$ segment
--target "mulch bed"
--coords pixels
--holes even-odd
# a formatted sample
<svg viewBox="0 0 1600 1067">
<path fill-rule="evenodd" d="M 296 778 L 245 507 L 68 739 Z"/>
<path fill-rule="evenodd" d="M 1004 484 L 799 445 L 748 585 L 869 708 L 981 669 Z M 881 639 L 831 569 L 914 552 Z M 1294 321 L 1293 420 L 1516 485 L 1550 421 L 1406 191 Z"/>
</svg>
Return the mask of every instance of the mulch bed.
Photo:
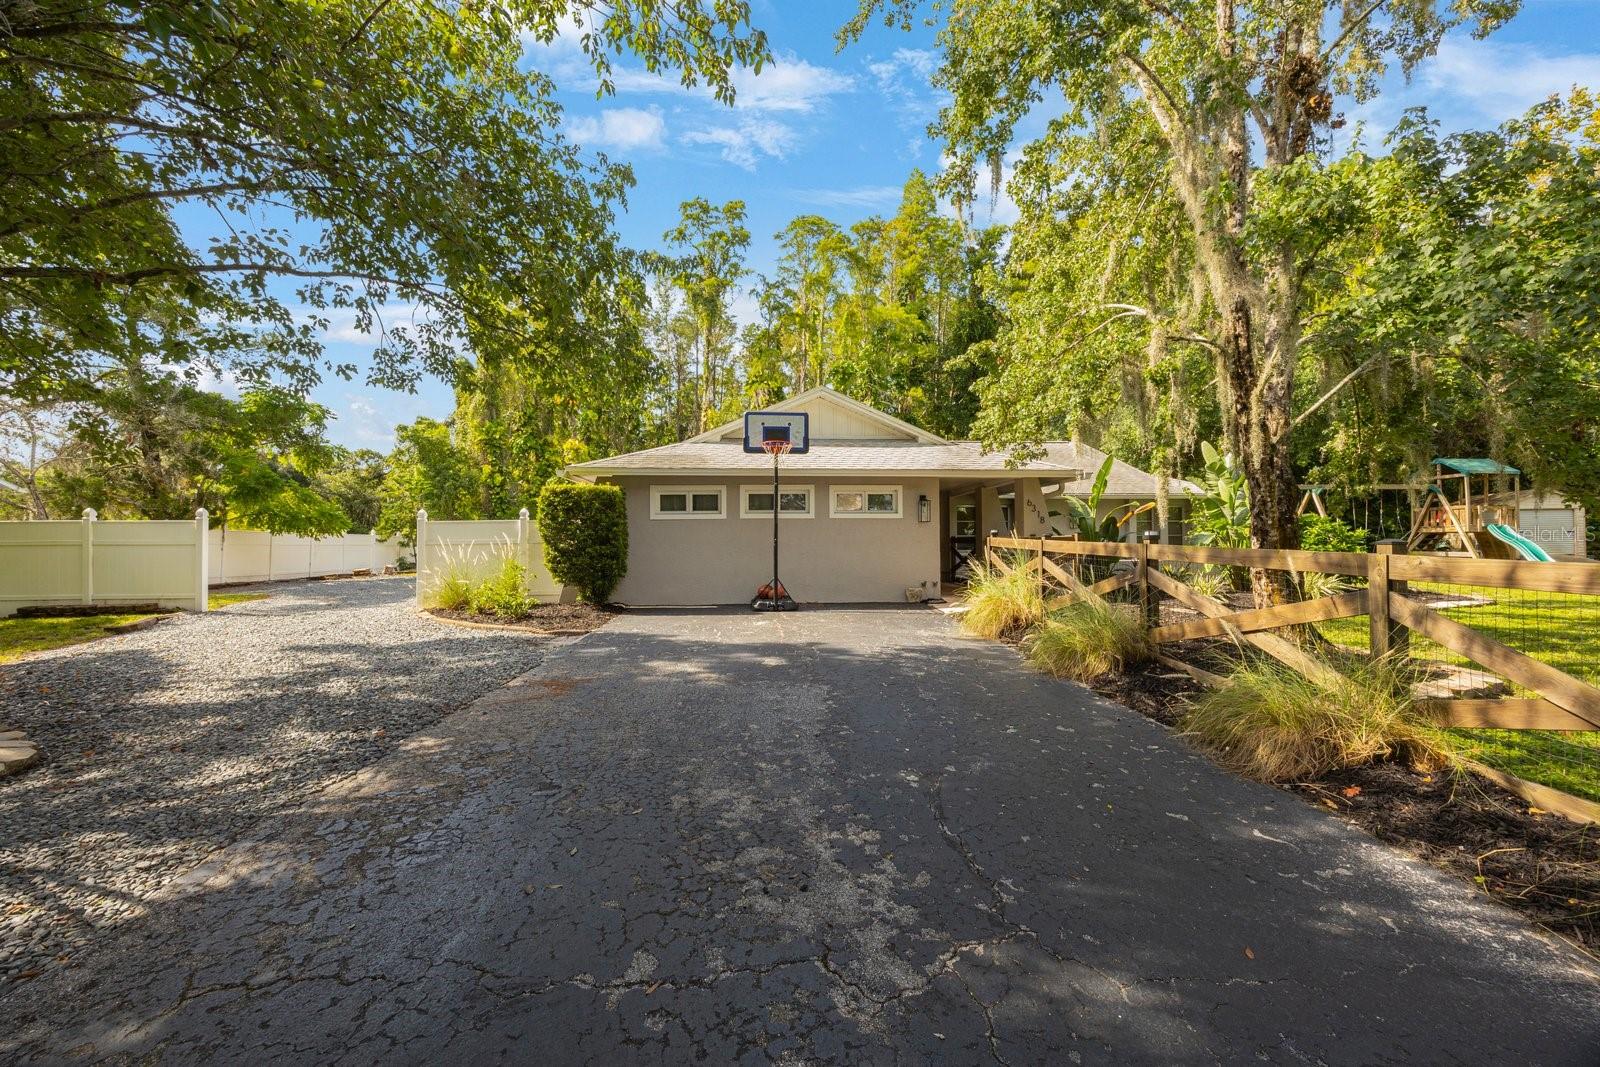
<svg viewBox="0 0 1600 1067">
<path fill-rule="evenodd" d="M 506 619 L 476 614 L 466 611 L 428 610 L 426 614 L 449 620 L 552 635 L 575 635 L 589 632 L 604 625 L 619 613 L 619 609 L 576 603 L 572 604 L 540 604 L 521 616 Z"/>
<path fill-rule="evenodd" d="M 1468 770 L 1425 775 L 1396 764 L 1378 764 L 1330 774 L 1317 780 L 1285 784 L 1281 788 L 1446 871 L 1471 882 L 1493 898 L 1523 913 L 1529 920 L 1600 960 L 1600 826 L 1579 824 L 1532 808 L 1526 801 Z M 1176 726 L 1186 699 L 1202 691 L 1196 682 L 1157 663 L 1120 675 L 1106 675 L 1092 683 L 1096 691 L 1170 727 Z"/>
</svg>

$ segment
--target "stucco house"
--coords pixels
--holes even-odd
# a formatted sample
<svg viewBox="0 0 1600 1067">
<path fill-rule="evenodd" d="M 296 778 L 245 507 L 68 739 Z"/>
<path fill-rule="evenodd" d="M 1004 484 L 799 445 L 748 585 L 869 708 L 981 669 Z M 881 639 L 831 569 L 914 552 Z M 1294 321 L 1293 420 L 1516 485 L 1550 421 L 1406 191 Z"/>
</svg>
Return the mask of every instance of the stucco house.
<svg viewBox="0 0 1600 1067">
<path fill-rule="evenodd" d="M 985 452 L 977 442 L 947 440 L 823 386 L 775 405 L 809 415 L 811 451 L 782 458 L 780 488 L 781 576 L 790 593 L 801 602 L 841 603 L 904 602 L 910 589 L 932 598 L 989 530 L 1023 536 L 1051 535 L 1051 498 L 1066 494 L 1086 497 L 1105 454 L 1067 441 L 1046 444 L 1043 457 L 1011 466 L 1005 453 Z M 736 420 L 679 443 L 572 465 L 565 473 L 576 480 L 617 484 L 625 491 L 629 524 L 629 571 L 614 597 L 633 605 L 700 605 L 746 603 L 770 574 L 772 519 L 771 459 L 743 451 L 743 420 Z M 1126 502 L 1155 499 L 1156 477 L 1117 461 L 1100 504 L 1103 512 Z M 1161 532 L 1178 540 L 1186 483 L 1171 480 L 1172 530 Z M 1128 529 L 1129 538 L 1155 526 L 1153 510 Z"/>
</svg>

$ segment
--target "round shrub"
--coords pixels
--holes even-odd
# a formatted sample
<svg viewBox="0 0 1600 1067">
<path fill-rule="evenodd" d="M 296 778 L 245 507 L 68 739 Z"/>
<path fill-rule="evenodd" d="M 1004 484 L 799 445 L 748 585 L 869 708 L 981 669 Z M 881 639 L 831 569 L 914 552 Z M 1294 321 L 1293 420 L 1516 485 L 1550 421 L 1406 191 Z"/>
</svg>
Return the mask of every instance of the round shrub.
<svg viewBox="0 0 1600 1067">
<path fill-rule="evenodd" d="M 544 486 L 539 498 L 538 523 L 547 568 L 558 582 L 575 587 L 581 600 L 594 604 L 605 604 L 626 573 L 628 542 L 627 520 L 624 494 L 618 486 L 550 481 Z"/>
<path fill-rule="evenodd" d="M 1366 535 L 1339 519 L 1307 513 L 1300 516 L 1300 548 L 1309 551 L 1348 552 L 1366 552 Z"/>
</svg>

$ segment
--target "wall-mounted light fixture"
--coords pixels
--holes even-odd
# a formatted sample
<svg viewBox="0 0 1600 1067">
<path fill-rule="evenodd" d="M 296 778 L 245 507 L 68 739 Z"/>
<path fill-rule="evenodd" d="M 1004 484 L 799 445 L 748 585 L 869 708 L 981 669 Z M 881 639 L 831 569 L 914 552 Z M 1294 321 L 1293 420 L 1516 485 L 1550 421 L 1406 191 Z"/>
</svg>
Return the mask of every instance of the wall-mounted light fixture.
<svg viewBox="0 0 1600 1067">
<path fill-rule="evenodd" d="M 930 522 L 932 518 L 931 509 L 931 501 L 927 495 L 919 495 L 918 503 L 917 507 L 918 521 L 922 523 L 926 523 Z"/>
</svg>

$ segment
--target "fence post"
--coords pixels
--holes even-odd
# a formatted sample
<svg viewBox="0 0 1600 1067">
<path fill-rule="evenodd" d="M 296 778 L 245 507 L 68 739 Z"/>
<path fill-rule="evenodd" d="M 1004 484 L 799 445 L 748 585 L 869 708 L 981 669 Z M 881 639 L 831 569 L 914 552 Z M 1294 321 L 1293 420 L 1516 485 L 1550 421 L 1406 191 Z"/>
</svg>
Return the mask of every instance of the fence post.
<svg viewBox="0 0 1600 1067">
<path fill-rule="evenodd" d="M 1141 616 L 1147 629 L 1159 626 L 1159 604 L 1148 580 L 1150 543 L 1161 536 L 1160 531 L 1146 531 L 1141 537 L 1137 545 L 1137 571 Z"/>
<path fill-rule="evenodd" d="M 1371 655 L 1376 658 L 1392 655 L 1403 657 L 1407 654 L 1409 641 L 1407 629 L 1401 624 L 1394 622 L 1389 612 L 1389 596 L 1391 592 L 1404 592 L 1408 583 L 1391 581 L 1389 574 L 1391 556 L 1407 553 L 1407 544 L 1405 540 L 1387 539 L 1378 541 L 1368 561 L 1368 592 L 1369 640 Z"/>
<path fill-rule="evenodd" d="M 421 611 L 424 601 L 425 565 L 426 550 L 427 514 L 426 509 L 418 509 L 416 520 L 415 551 L 416 555 L 415 578 L 415 596 L 417 608 Z"/>
<path fill-rule="evenodd" d="M 200 507 L 195 512 L 196 560 L 196 611 L 203 613 L 209 611 L 209 583 L 208 550 L 209 514 L 206 508 Z"/>
<path fill-rule="evenodd" d="M 80 536 L 80 603 L 89 604 L 93 602 L 93 553 L 94 531 L 98 513 L 92 508 L 85 508 L 82 513 L 82 526 Z"/>
<path fill-rule="evenodd" d="M 528 508 L 524 507 L 519 510 L 518 519 L 518 561 L 524 570 L 524 584 L 531 578 L 531 545 L 529 533 L 530 514 Z"/>
</svg>

